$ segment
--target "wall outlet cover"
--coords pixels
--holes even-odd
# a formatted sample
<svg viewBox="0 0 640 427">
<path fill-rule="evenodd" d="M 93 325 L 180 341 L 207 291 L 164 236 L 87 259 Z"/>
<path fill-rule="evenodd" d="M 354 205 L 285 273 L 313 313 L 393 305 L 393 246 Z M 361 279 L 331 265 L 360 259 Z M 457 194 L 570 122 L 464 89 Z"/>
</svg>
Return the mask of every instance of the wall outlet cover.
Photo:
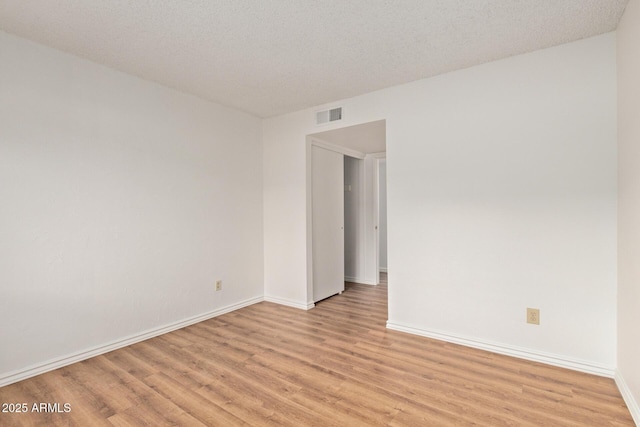
<svg viewBox="0 0 640 427">
<path fill-rule="evenodd" d="M 535 308 L 527 308 L 527 323 L 532 324 L 539 325 L 540 323 L 540 310 Z"/>
</svg>

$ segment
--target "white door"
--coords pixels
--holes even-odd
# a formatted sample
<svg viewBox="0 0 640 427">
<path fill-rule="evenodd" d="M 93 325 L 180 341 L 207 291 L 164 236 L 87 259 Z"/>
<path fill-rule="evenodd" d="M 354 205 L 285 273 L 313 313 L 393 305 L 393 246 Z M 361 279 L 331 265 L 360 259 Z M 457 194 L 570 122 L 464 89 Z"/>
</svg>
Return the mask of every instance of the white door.
<svg viewBox="0 0 640 427">
<path fill-rule="evenodd" d="M 315 302 L 344 291 L 344 171 L 343 154 L 312 145 L 312 245 L 313 267 L 313 298 Z"/>
</svg>

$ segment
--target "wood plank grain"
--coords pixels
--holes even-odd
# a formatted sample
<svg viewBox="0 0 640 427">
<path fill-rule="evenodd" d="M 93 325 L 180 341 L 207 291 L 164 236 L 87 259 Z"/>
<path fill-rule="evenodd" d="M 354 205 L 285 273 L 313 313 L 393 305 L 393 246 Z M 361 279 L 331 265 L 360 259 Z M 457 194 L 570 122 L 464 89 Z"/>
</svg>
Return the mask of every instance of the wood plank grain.
<svg viewBox="0 0 640 427">
<path fill-rule="evenodd" d="M 213 426 L 272 425 L 276 426 L 473 425 L 500 426 L 634 426 L 633 422 L 613 380 L 385 329 L 387 314 L 387 287 L 385 274 L 377 287 L 347 283 L 344 294 L 319 302 L 313 310 L 305 311 L 264 302 L 20 382 L 0 389 L 0 402 L 71 403 L 71 413 L 0 414 L 0 426 L 155 425 Z"/>
</svg>

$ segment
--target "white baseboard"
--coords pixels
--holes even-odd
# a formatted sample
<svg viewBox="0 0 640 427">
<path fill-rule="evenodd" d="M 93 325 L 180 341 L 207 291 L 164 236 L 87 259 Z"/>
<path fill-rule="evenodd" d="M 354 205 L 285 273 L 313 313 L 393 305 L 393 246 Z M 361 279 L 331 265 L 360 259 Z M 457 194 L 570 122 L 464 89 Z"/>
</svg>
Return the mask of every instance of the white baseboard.
<svg viewBox="0 0 640 427">
<path fill-rule="evenodd" d="M 256 297 L 212 311 L 176 322 L 129 336 L 101 345 L 54 359 L 22 369 L 2 374 L 0 374 L 0 387 L 4 386 L 60 368 L 81 361 L 167 333 L 238 309 L 264 301 L 264 297 Z"/>
<path fill-rule="evenodd" d="M 370 285 L 375 285 L 377 284 L 373 281 L 363 280 L 358 278 L 347 276 L 345 276 L 344 280 L 347 282 L 359 284 Z"/>
<path fill-rule="evenodd" d="M 636 425 L 640 427 L 640 404 L 635 400 L 620 371 L 616 369 L 614 378 L 620 392 L 627 406 Z"/>
<path fill-rule="evenodd" d="M 534 351 L 529 349 L 506 345 L 442 332 L 420 329 L 399 323 L 388 321 L 387 328 L 394 330 L 413 334 L 470 347 L 546 364 L 597 375 L 612 378 L 614 378 L 615 368 L 581 360 L 569 358 L 561 355 Z"/>
<path fill-rule="evenodd" d="M 308 310 L 315 307 L 315 305 L 313 302 L 305 303 L 300 302 L 272 296 L 265 296 L 264 299 L 265 301 L 287 306 L 295 308 L 304 310 Z"/>
</svg>

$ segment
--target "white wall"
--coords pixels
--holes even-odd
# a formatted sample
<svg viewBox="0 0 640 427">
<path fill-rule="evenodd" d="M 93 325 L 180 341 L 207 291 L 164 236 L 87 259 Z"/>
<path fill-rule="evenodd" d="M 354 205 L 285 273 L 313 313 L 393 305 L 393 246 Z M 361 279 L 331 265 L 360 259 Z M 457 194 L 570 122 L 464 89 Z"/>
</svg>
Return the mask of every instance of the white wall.
<svg viewBox="0 0 640 427">
<path fill-rule="evenodd" d="M 640 424 L 640 261 L 640 84 L 639 80 L 640 72 L 640 2 L 631 0 L 628 5 L 617 31 L 618 91 L 618 160 L 619 164 L 618 245 L 618 272 L 619 278 L 618 295 L 618 383 L 637 424 Z"/>
<path fill-rule="evenodd" d="M 301 308 L 306 308 L 313 303 L 312 291 L 307 286 L 311 272 L 306 266 L 311 259 L 311 255 L 307 250 L 307 215 L 311 215 L 307 208 L 308 201 L 305 187 L 310 180 L 306 170 L 307 152 L 304 126 L 288 126 L 287 117 L 278 117 L 263 121 L 263 141 L 268 141 L 263 147 L 263 152 L 264 270 L 264 290 L 266 299 Z M 303 138 L 298 141 L 297 136 Z"/>
<path fill-rule="evenodd" d="M 263 298 L 261 120 L 0 32 L 0 343 L 0 382 L 31 368 L 186 319 Z M 214 280 L 223 279 L 223 291 L 213 292 Z"/>
<path fill-rule="evenodd" d="M 381 160 L 379 164 L 379 197 L 378 201 L 379 207 L 379 265 L 380 271 L 387 271 L 387 218 L 386 205 L 387 201 L 386 190 L 386 160 Z"/>
<path fill-rule="evenodd" d="M 614 33 L 486 64 L 337 102 L 344 107 L 344 122 L 339 127 L 383 119 L 387 119 L 389 262 L 394 268 L 389 274 L 389 326 L 404 329 L 595 372 L 612 374 L 616 356 L 616 74 Z M 319 131 L 313 122 L 313 108 L 263 121 L 265 210 L 265 284 L 268 294 L 304 305 L 308 298 L 306 258 L 306 206 L 305 135 Z M 534 326 L 525 323 L 525 307 L 541 308 L 541 326 Z"/>
<path fill-rule="evenodd" d="M 616 222 L 616 111 L 615 36 L 611 34 L 508 59 L 422 82 L 396 95 L 396 100 L 404 99 L 414 107 L 397 120 L 388 120 L 389 198 L 389 261 L 394 267 L 390 277 L 390 320 L 394 325 L 423 330 L 428 333 L 535 352 L 561 363 L 583 363 L 610 375 L 615 364 Z M 533 326 L 524 322 L 527 306 L 541 309 L 541 326 Z"/>
</svg>

